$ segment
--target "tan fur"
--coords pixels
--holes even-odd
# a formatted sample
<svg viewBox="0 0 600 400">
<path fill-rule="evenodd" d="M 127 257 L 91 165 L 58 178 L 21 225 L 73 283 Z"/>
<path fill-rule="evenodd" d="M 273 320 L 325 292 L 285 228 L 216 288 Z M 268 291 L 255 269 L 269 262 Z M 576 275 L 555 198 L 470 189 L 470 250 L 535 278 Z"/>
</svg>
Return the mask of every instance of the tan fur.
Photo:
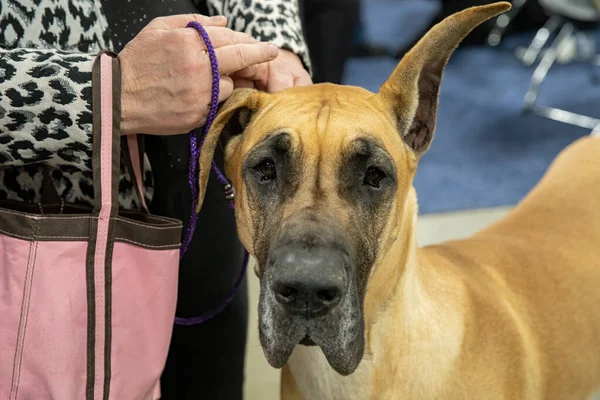
<svg viewBox="0 0 600 400">
<path fill-rule="evenodd" d="M 473 27 L 508 8 L 506 2 L 467 10 L 437 25 L 404 59 L 377 95 L 358 88 L 324 85 L 294 89 L 271 95 L 250 91 L 238 91 L 220 113 L 201 155 L 201 191 L 206 183 L 210 162 L 220 134 L 237 111 L 248 110 L 253 114 L 242 135 L 232 138 L 226 149 L 226 171 L 237 190 L 236 215 L 240 237 L 247 249 L 253 254 L 253 216 L 241 173 L 245 155 L 265 136 L 283 129 L 291 135 L 294 147 L 303 149 L 303 168 L 311 178 L 302 182 L 295 198 L 286 205 L 286 216 L 315 201 L 314 190 L 320 184 L 328 210 L 344 224 L 351 212 L 334 190 L 342 150 L 357 136 L 367 134 L 378 139 L 387 150 L 397 166 L 397 194 L 379 241 L 379 256 L 370 274 L 365 301 L 366 351 L 358 370 L 344 378 L 331 369 L 318 347 L 297 346 L 283 371 L 281 396 L 284 400 L 493 399 L 563 400 L 587 399 L 600 390 L 600 138 L 580 139 L 561 154 L 535 189 L 503 220 L 467 239 L 419 249 L 415 238 L 417 202 L 412 182 L 422 151 L 423 130 L 415 121 L 435 122 L 436 93 L 429 99 L 423 98 L 423 74 L 440 75 L 452 50 Z"/>
</svg>

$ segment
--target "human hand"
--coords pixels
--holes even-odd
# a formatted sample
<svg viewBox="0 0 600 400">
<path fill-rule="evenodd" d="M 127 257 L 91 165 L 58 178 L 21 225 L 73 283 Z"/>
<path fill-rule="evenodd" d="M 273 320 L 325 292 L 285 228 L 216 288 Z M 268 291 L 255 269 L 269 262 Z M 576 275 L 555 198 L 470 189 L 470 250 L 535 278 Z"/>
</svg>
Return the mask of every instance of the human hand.
<svg viewBox="0 0 600 400">
<path fill-rule="evenodd" d="M 312 80 L 298 56 L 294 53 L 290 51 L 280 49 L 277 58 L 267 63 L 252 66 L 231 75 L 232 76 L 235 88 L 243 87 L 250 88 L 255 88 L 272 93 L 292 87 L 301 86 L 307 86 L 312 84 Z"/>
<path fill-rule="evenodd" d="M 231 94 L 234 87 L 232 79 L 226 75 L 246 68 L 275 59 L 278 53 L 276 46 L 268 43 L 260 43 L 247 34 L 233 31 L 225 27 L 227 20 L 223 17 L 208 18 L 200 15 L 179 15 L 158 18 L 150 22 L 120 53 L 122 84 L 122 107 L 121 128 L 122 134 L 135 134 L 139 133 L 165 135 L 186 133 L 204 124 L 209 111 L 212 93 L 212 67 L 206 48 L 196 30 L 184 27 L 192 20 L 199 22 L 206 30 L 215 49 L 221 75 L 219 101 L 225 101 Z"/>
</svg>

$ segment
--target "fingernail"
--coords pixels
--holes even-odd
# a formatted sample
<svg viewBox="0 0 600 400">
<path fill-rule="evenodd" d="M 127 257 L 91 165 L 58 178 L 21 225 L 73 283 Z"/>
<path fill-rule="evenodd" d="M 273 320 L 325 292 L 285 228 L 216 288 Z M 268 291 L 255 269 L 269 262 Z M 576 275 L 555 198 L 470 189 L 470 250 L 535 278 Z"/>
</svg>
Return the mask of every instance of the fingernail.
<svg viewBox="0 0 600 400">
<path fill-rule="evenodd" d="M 210 17 L 210 19 L 211 21 L 217 23 L 223 22 L 227 19 L 223 16 L 214 16 Z"/>
<path fill-rule="evenodd" d="M 278 47 L 271 43 L 269 43 L 268 48 L 268 52 L 270 57 L 276 57 L 278 53 Z"/>
</svg>

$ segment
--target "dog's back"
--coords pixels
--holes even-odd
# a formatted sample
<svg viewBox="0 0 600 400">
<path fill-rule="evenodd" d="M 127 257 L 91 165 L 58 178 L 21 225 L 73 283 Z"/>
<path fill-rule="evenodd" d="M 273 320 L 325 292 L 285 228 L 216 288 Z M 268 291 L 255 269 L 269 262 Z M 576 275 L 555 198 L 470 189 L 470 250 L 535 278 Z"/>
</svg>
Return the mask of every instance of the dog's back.
<svg viewBox="0 0 600 400">
<path fill-rule="evenodd" d="M 589 257 L 599 251 L 600 223 L 600 138 L 589 136 L 578 140 L 561 152 L 550 166 L 544 177 L 536 186 L 520 203 L 510 215 L 499 223 L 488 227 L 482 234 L 491 234 L 520 231 L 561 237 L 566 245 L 584 246 L 591 245 Z"/>
<path fill-rule="evenodd" d="M 471 311 L 480 315 L 491 313 L 496 320 L 485 318 L 486 324 L 471 327 L 465 338 L 473 351 L 502 351 L 495 347 L 488 348 L 480 341 L 487 335 L 482 331 L 493 330 L 507 342 L 518 341 L 520 350 L 505 367 L 523 369 L 524 382 L 507 382 L 506 385 L 526 386 L 528 392 L 539 394 L 539 398 L 574 399 L 585 399 L 600 388 L 600 138 L 588 137 L 573 143 L 557 157 L 542 180 L 520 204 L 504 219 L 466 240 L 454 241 L 424 249 L 434 257 L 440 256 L 451 261 L 469 289 Z M 578 386 L 576 392 L 570 385 L 587 381 L 586 387 Z M 498 368 L 501 364 L 491 364 L 489 368 Z M 506 355 L 497 354 L 505 363 Z M 494 354 L 489 355 L 493 363 Z"/>
</svg>

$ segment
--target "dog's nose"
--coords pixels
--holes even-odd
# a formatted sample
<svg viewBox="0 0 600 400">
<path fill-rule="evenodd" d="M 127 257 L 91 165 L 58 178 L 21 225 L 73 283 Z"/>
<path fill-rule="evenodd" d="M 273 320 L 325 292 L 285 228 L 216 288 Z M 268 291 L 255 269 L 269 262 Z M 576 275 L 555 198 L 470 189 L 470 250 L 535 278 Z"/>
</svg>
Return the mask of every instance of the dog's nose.
<svg viewBox="0 0 600 400">
<path fill-rule="evenodd" d="M 346 291 L 348 282 L 344 254 L 334 249 L 291 247 L 282 251 L 278 251 L 279 255 L 273 259 L 274 265 L 274 272 L 270 287 L 278 303 L 282 305 L 287 312 L 294 315 L 309 318 L 321 316 L 326 314 L 339 303 Z"/>
</svg>

